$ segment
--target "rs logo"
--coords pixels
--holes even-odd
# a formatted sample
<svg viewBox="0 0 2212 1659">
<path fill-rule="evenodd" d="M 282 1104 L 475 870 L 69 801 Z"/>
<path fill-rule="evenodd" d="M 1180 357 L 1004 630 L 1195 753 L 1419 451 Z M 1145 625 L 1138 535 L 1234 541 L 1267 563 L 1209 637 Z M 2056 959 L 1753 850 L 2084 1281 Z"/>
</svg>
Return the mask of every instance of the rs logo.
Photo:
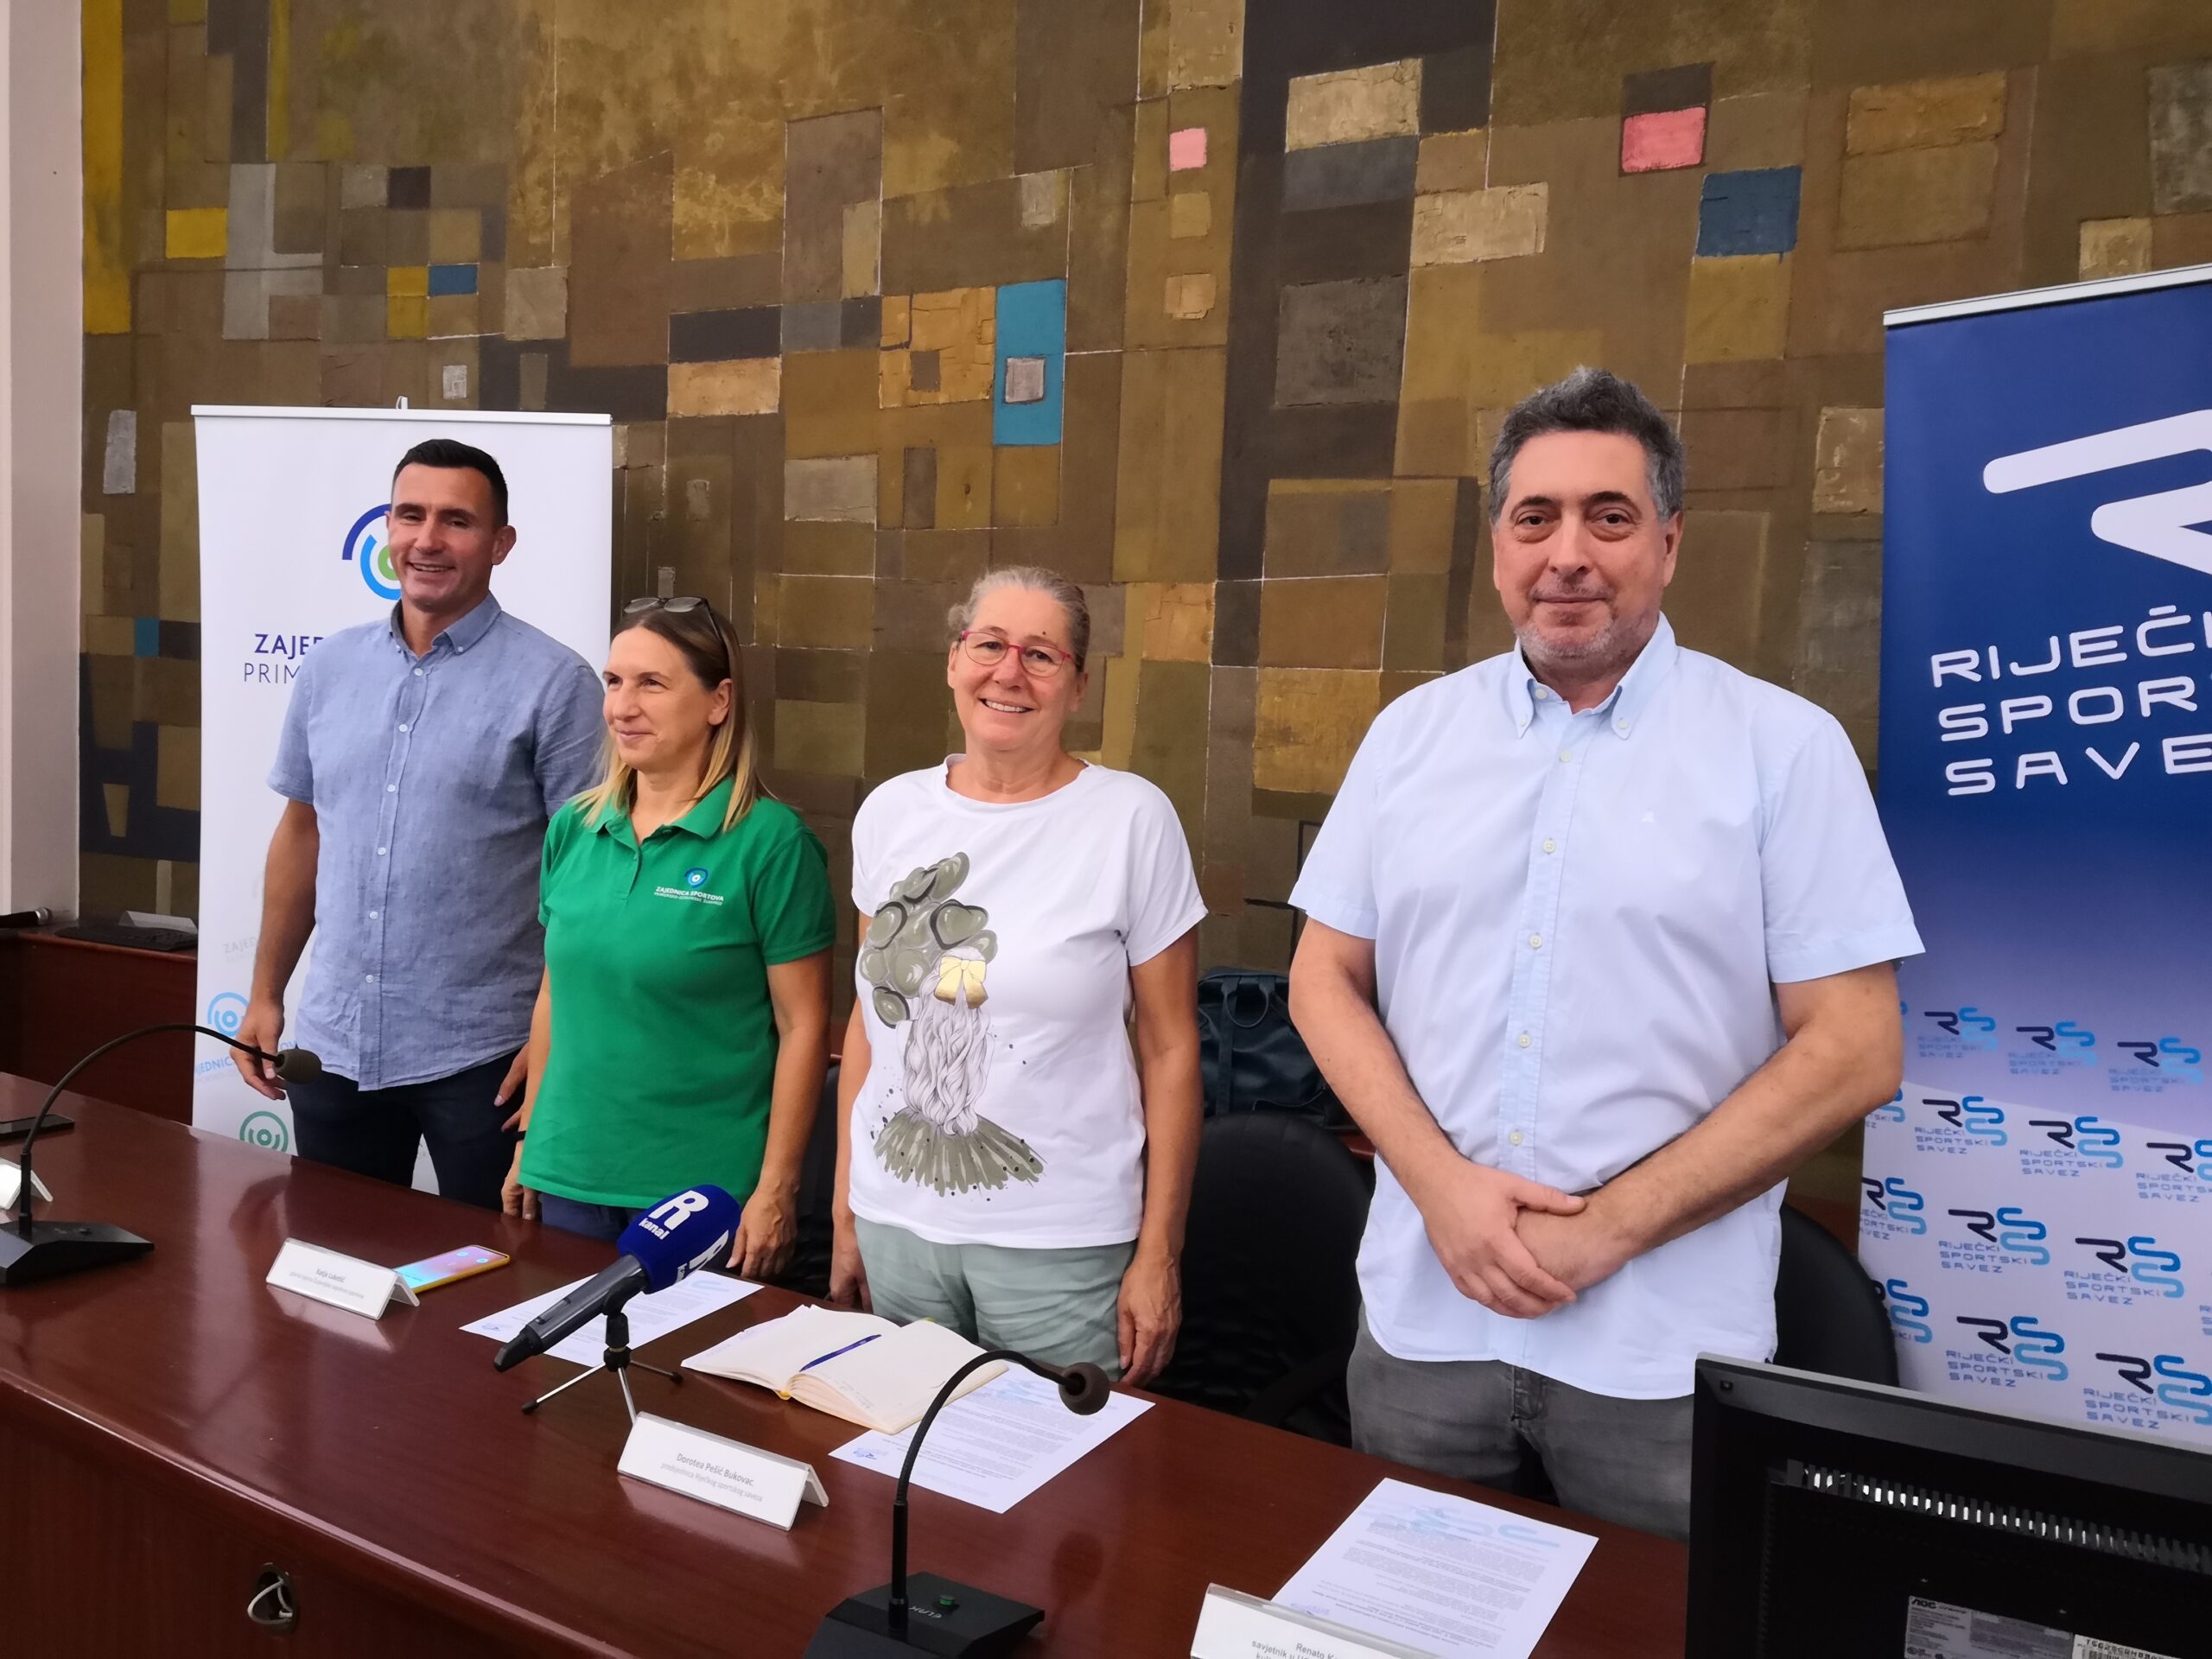
<svg viewBox="0 0 2212 1659">
<path fill-rule="evenodd" d="M 2113 1168 L 2121 1167 L 2125 1159 L 2119 1148 L 2121 1138 L 2118 1130 L 2101 1124 L 2093 1113 L 2071 1120 L 2031 1120 L 2028 1127 L 2043 1130 L 2050 1140 L 2065 1149 L 2075 1152 L 2086 1161 Z"/>
<path fill-rule="evenodd" d="M 2161 1403 L 2190 1414 L 2199 1426 L 2212 1426 L 2212 1376 L 2186 1369 L 2183 1357 L 2166 1353 L 2150 1357 L 2100 1351 L 2095 1357 L 2114 1366 L 2123 1381 L 2140 1392 L 2153 1396 Z"/>
<path fill-rule="evenodd" d="M 2042 1328 L 2035 1316 L 2021 1315 L 2008 1319 L 1957 1316 L 1957 1323 L 1973 1330 L 1983 1343 L 2026 1369 L 2044 1372 L 2051 1381 L 2065 1381 L 2069 1370 L 2059 1357 L 2065 1350 L 2064 1339 L 2059 1333 Z"/>
<path fill-rule="evenodd" d="M 2051 1026 L 2023 1026 L 2015 1028 L 2018 1033 L 2026 1036 L 2033 1045 L 2054 1052 L 2063 1047 L 2086 1049 L 2094 1048 L 2094 1034 L 2071 1020 L 2061 1020 Z"/>
<path fill-rule="evenodd" d="M 2095 434 L 1993 459 L 1984 468 L 1983 483 L 1991 493 L 2005 493 L 2195 451 L 2212 450 L 2212 408 Z M 2212 520 L 2212 481 L 2171 491 L 2104 503 L 2091 514 L 2089 529 L 2101 541 L 2212 575 L 2212 536 L 2195 527 Z"/>
<path fill-rule="evenodd" d="M 1898 1177 L 1882 1178 L 1863 1177 L 1860 1181 L 1869 1204 L 1891 1219 L 1900 1223 L 1914 1236 L 1926 1233 L 1929 1225 L 1921 1212 L 1926 1206 L 1922 1194 L 1906 1186 Z"/>
<path fill-rule="evenodd" d="M 1891 1102 L 1875 1109 L 1869 1116 L 1869 1121 L 1904 1122 L 1907 1116 L 1904 1104 L 1904 1091 L 1901 1086 Z"/>
<path fill-rule="evenodd" d="M 1956 1010 L 1929 1010 L 1923 1015 L 1948 1034 L 1959 1038 L 1969 1046 L 1993 1047 L 1997 1021 L 1971 1006 L 1962 1006 Z"/>
<path fill-rule="evenodd" d="M 2177 1252 L 2159 1247 L 2155 1236 L 2132 1236 L 2124 1241 L 2094 1237 L 2077 1237 L 2075 1241 L 2114 1272 L 2157 1292 L 2165 1299 L 2179 1299 L 2186 1293 L 2181 1278 L 2182 1259 Z"/>
<path fill-rule="evenodd" d="M 1959 1099 L 1924 1098 L 1923 1103 L 1936 1109 L 1936 1116 L 1961 1129 L 1971 1138 L 1981 1139 L 1999 1147 L 2007 1144 L 2008 1138 L 2003 1128 L 2004 1114 L 2001 1109 L 1986 1104 L 1983 1096 L 1967 1095 Z"/>
<path fill-rule="evenodd" d="M 1947 1213 L 1964 1222 L 1967 1230 L 2010 1254 L 2019 1255 L 2036 1266 L 2048 1265 L 2051 1253 L 2041 1242 L 2049 1236 L 2044 1223 L 2029 1217 L 2017 1206 L 2007 1205 L 1993 1211 L 1955 1208 Z"/>
<path fill-rule="evenodd" d="M 2202 1081 L 2201 1052 L 2171 1036 L 2154 1039 L 2120 1039 L 2116 1046 L 2132 1056 L 2139 1064 L 2159 1071 L 2174 1080 L 2195 1084 Z"/>
</svg>

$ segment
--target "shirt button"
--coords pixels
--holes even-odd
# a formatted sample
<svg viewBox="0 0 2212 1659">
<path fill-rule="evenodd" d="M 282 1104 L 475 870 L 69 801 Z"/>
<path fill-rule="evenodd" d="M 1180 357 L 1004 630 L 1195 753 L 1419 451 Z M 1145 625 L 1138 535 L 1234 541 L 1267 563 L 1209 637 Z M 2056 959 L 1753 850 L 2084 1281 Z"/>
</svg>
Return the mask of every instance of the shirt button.
<svg viewBox="0 0 2212 1659">
<path fill-rule="evenodd" d="M 401 722 L 398 727 L 398 730 L 403 733 L 408 732 L 410 728 L 408 722 Z"/>
<path fill-rule="evenodd" d="M 1617 723 L 1617 730 L 1623 734 L 1628 734 L 1630 730 L 1630 722 L 1624 718 Z"/>
<path fill-rule="evenodd" d="M 378 911 L 372 910 L 368 912 L 368 916 L 370 919 L 376 919 L 378 916 Z"/>
<path fill-rule="evenodd" d="M 378 856 L 385 856 L 387 853 L 387 849 L 384 847 L 380 847 L 376 849 Z"/>
<path fill-rule="evenodd" d="M 1554 854 L 1556 849 L 1555 840 L 1547 837 L 1541 844 L 1541 850 L 1548 855 Z"/>
<path fill-rule="evenodd" d="M 1529 944 L 1532 950 L 1540 949 L 1542 942 L 1541 934 L 1532 933 L 1529 938 Z"/>
<path fill-rule="evenodd" d="M 1562 763 L 1571 762 L 1572 757 L 1572 751 L 1563 750 L 1560 753 L 1559 758 Z"/>
<path fill-rule="evenodd" d="M 421 668 L 417 667 L 413 671 L 415 677 L 423 677 L 423 671 Z"/>
<path fill-rule="evenodd" d="M 1522 1144 L 1524 1137 L 1522 1132 L 1516 1130 L 1510 1133 L 1509 1136 L 1510 1142 L 1516 1147 Z"/>
<path fill-rule="evenodd" d="M 373 973 L 369 973 L 365 976 L 365 979 L 370 982 L 373 982 L 376 976 Z"/>
<path fill-rule="evenodd" d="M 387 792 L 396 792 L 396 785 L 387 785 Z"/>
<path fill-rule="evenodd" d="M 1532 1039 L 1530 1033 L 1523 1033 L 1517 1037 L 1517 1043 L 1520 1047 L 1525 1049 L 1531 1046 Z"/>
</svg>

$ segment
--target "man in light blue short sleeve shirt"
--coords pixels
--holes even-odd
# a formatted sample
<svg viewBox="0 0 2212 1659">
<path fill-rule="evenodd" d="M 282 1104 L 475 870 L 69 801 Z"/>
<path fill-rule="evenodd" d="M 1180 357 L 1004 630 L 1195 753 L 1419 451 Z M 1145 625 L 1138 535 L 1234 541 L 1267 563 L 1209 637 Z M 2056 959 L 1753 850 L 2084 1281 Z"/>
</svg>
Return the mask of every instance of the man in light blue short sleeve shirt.
<svg viewBox="0 0 2212 1659">
<path fill-rule="evenodd" d="M 1294 970 L 1294 1013 L 1325 1072 L 1380 1152 L 1376 1191 L 1358 1262 L 1365 1312 L 1351 1377 L 1356 1440 L 1366 1451 L 1506 1487 L 1539 1461 L 1567 1506 L 1663 1533 L 1688 1532 L 1689 1395 L 1696 1355 L 1771 1356 L 1782 1185 L 1793 1167 L 1895 1091 L 1902 1065 L 1893 962 L 1922 949 L 1859 762 L 1838 722 L 1810 702 L 1679 645 L 1659 606 L 1681 540 L 1681 447 L 1668 423 L 1632 385 L 1586 369 L 1526 400 L 1503 428 L 1491 471 L 1495 578 L 1520 646 L 1407 694 L 1382 712 L 1362 744 L 1292 895 L 1308 918 Z"/>
<path fill-rule="evenodd" d="M 450 440 L 431 440 L 408 452 L 395 475 L 388 543 L 402 594 L 388 617 L 325 637 L 301 664 L 269 783 L 288 803 L 269 850 L 262 925 L 242 1039 L 269 1051 L 278 1046 L 286 988 L 312 929 L 314 945 L 292 1039 L 320 1055 L 325 1075 L 288 1088 L 299 1155 L 404 1184 L 426 1142 L 443 1195 L 496 1210 L 515 1141 L 507 1121 L 520 1101 L 523 1051 L 543 967 L 537 890 L 540 854 L 550 815 L 596 779 L 604 731 L 600 675 L 569 648 L 504 610 L 490 592 L 491 574 L 514 544 L 504 479 L 491 455 Z M 275 1080 L 243 1056 L 239 1069 L 251 1086 L 275 1096 Z"/>
</svg>

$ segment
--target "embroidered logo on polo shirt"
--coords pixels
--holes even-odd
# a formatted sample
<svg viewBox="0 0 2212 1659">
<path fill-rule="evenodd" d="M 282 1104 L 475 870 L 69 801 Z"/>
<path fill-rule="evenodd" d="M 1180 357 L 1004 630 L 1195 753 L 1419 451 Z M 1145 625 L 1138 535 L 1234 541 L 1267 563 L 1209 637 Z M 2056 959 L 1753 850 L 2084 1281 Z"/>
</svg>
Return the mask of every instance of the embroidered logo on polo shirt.
<svg viewBox="0 0 2212 1659">
<path fill-rule="evenodd" d="M 704 867 L 694 867 L 683 872 L 684 887 L 661 886 L 655 888 L 655 896 L 675 899 L 718 906 L 724 903 L 723 896 L 703 891 L 705 882 L 709 879 L 710 872 Z"/>
</svg>

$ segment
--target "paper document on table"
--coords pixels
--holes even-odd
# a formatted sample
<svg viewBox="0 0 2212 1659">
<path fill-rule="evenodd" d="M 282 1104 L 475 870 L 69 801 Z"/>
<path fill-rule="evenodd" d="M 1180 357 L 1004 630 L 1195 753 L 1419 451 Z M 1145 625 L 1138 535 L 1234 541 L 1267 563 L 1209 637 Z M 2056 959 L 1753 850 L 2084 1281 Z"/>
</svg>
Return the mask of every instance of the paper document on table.
<svg viewBox="0 0 2212 1659">
<path fill-rule="evenodd" d="M 1473 1501 L 1385 1478 L 1277 1594 L 1276 1603 L 1451 1658 L 1526 1659 L 1543 1634 L 1593 1547 L 1595 1538 Z"/>
<path fill-rule="evenodd" d="M 739 1301 L 762 1288 L 760 1285 L 716 1273 L 699 1272 L 659 1292 L 633 1297 L 625 1306 L 633 1350 Z M 462 1326 L 462 1330 L 504 1343 L 519 1333 L 532 1319 L 584 1282 L 581 1279 Z M 603 1315 L 588 1322 L 545 1351 L 550 1357 L 596 1368 L 605 1360 L 606 1321 Z"/>
<path fill-rule="evenodd" d="M 947 1405 L 932 1425 L 912 1476 L 912 1484 L 991 1510 L 1005 1512 L 1151 1408 L 1150 1402 L 1119 1392 L 1109 1395 L 1103 1408 L 1088 1416 L 1069 1412 L 1055 1384 L 1025 1370 L 1010 1369 L 994 1381 Z M 831 1452 L 833 1458 L 898 1476 L 914 1432 L 911 1428 L 894 1435 L 868 1433 Z"/>
</svg>

